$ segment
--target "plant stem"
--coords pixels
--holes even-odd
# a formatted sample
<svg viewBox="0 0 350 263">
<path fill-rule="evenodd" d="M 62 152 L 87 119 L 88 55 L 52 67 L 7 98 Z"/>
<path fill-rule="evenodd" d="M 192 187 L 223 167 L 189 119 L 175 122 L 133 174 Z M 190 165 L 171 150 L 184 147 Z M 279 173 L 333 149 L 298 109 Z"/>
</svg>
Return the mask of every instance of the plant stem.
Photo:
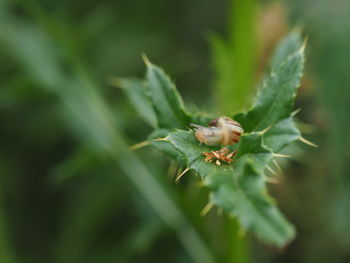
<svg viewBox="0 0 350 263">
<path fill-rule="evenodd" d="M 3 185 L 0 185 L 0 262 L 13 263 L 15 262 L 13 250 L 10 244 L 8 234 L 7 225 L 5 216 L 4 207 L 2 201 L 2 195 L 3 195 L 1 187 Z"/>
<path fill-rule="evenodd" d="M 252 96 L 253 87 L 255 76 L 256 56 L 256 34 L 255 30 L 256 20 L 256 4 L 255 0 L 231 0 L 229 23 L 229 33 L 228 42 L 221 39 L 213 39 L 213 46 L 214 52 L 213 56 L 214 62 L 214 68 L 216 72 L 215 94 L 221 109 L 226 113 L 232 113 L 241 110 L 248 105 Z"/>
<path fill-rule="evenodd" d="M 249 104 L 253 89 L 252 88 L 254 82 L 256 59 L 257 56 L 255 48 L 256 0 L 230 0 L 229 29 L 229 38 L 227 43 L 220 39 L 214 39 L 213 43 L 214 55 L 213 53 L 214 63 L 214 67 L 216 71 L 216 80 L 215 93 L 218 100 L 219 110 L 226 114 L 241 110 Z M 247 244 L 247 240 L 239 235 L 239 225 L 237 221 L 227 217 L 225 228 L 228 234 L 229 250 L 227 257 L 227 262 L 238 263 L 244 263 L 248 261 Z"/>
</svg>

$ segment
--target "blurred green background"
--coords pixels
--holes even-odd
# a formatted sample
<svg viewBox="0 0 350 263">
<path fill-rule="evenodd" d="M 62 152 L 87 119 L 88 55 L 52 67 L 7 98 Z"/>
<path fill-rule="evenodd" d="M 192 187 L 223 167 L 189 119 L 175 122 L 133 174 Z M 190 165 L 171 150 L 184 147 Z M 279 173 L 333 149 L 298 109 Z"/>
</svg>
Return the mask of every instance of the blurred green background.
<svg viewBox="0 0 350 263">
<path fill-rule="evenodd" d="M 132 0 L 102 1 L 0 0 L 0 263 L 151 262 L 301 262 L 309 263 L 350 262 L 350 169 L 349 165 L 350 129 L 350 19 L 350 0 L 302 0 L 277 1 L 239 0 L 194 0 L 190 1 Z M 170 74 L 187 103 L 203 111 L 227 114 L 248 107 L 275 44 L 294 27 L 302 28 L 308 42 L 306 70 L 295 107 L 303 109 L 298 115 L 299 125 L 306 137 L 320 146 L 316 149 L 298 145 L 292 148 L 293 158 L 289 163 L 281 163 L 284 169 L 280 184 L 270 186 L 270 190 L 285 214 L 296 225 L 298 237 L 282 251 L 263 244 L 248 234 L 241 234 L 231 220 L 213 210 L 205 218 L 198 215 L 206 204 L 208 191 L 198 186 L 199 179 L 191 175 L 185 176 L 178 185 L 172 181 L 181 168 L 150 147 L 131 152 L 129 146 L 144 140 L 151 130 L 135 112 L 121 90 L 109 84 L 111 76 L 143 76 L 145 68 L 140 57 L 143 52 Z"/>
</svg>

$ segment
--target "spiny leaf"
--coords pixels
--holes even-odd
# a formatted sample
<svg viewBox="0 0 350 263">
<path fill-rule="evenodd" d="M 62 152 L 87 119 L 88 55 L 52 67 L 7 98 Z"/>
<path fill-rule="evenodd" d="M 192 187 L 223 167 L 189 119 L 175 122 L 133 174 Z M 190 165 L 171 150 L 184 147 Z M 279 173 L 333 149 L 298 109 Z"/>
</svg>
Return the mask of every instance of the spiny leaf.
<svg viewBox="0 0 350 263">
<path fill-rule="evenodd" d="M 301 135 L 299 130 L 296 126 L 293 120 L 293 117 L 289 117 L 280 121 L 267 131 L 263 136 L 263 144 L 271 150 L 276 153 L 280 152 L 282 150 L 287 146 L 296 141 L 300 139 Z"/>
<path fill-rule="evenodd" d="M 217 149 L 209 146 L 201 146 L 196 140 L 192 131 L 178 131 L 170 133 L 167 137 L 174 147 L 179 150 L 183 154 L 187 161 L 187 165 L 201 175 L 205 183 L 211 190 L 211 202 L 220 207 L 230 214 L 237 216 L 242 226 L 247 229 L 255 233 L 259 238 L 277 246 L 283 246 L 286 242 L 294 237 L 294 229 L 287 221 L 278 210 L 268 195 L 266 191 L 264 179 L 261 175 L 272 158 L 272 152 L 262 145 L 262 134 L 256 133 L 243 135 L 239 148 L 239 153 L 236 157 L 233 166 L 225 164 L 219 167 L 211 163 L 206 163 L 203 158 L 203 153 Z"/>
<path fill-rule="evenodd" d="M 170 78 L 165 74 L 163 70 L 146 60 L 147 72 L 146 77 L 151 95 L 151 98 L 154 106 L 158 121 L 158 126 L 161 128 L 183 128 L 189 124 L 190 119 L 189 115 L 185 110 L 183 102 Z"/>
<path fill-rule="evenodd" d="M 253 232 L 261 239 L 271 244 L 281 247 L 294 237 L 295 233 L 294 227 L 286 220 L 273 203 L 267 194 L 265 184 L 262 177 L 253 167 L 253 160 L 244 163 L 243 172 L 239 177 L 233 173 L 217 175 L 223 180 L 213 192 L 211 198 L 211 202 L 227 211 L 233 216 L 237 216 L 239 221 L 244 228 Z"/>
<path fill-rule="evenodd" d="M 165 129 L 157 129 L 149 135 L 149 140 L 152 145 L 159 151 L 176 160 L 179 162 L 183 162 L 183 157 L 182 153 L 177 150 L 168 140 L 165 140 L 165 138 L 170 132 L 169 130 Z"/>
<path fill-rule="evenodd" d="M 303 65 L 304 59 L 303 48 L 299 42 L 299 45 L 295 48 L 300 47 L 296 52 L 289 55 L 285 60 L 281 61 L 279 65 L 273 67 L 271 73 L 265 77 L 262 86 L 259 90 L 255 103 L 252 109 L 246 113 L 236 115 L 235 118 L 244 128 L 246 132 L 257 131 L 265 129 L 275 124 L 285 118 L 291 116 L 296 90 L 299 86 L 303 70 Z M 290 42 L 283 42 L 284 46 Z"/>
<path fill-rule="evenodd" d="M 210 190 L 210 201 L 238 218 L 242 226 L 266 242 L 279 247 L 286 245 L 295 235 L 294 229 L 278 210 L 273 201 L 268 195 L 265 184 L 265 171 L 273 160 L 274 155 L 293 142 L 301 138 L 300 133 L 293 121 L 292 110 L 296 91 L 299 85 L 303 69 L 304 55 L 304 48 L 299 33 L 295 31 L 282 41 L 271 61 L 271 73 L 266 75 L 260 89 L 253 107 L 247 112 L 236 115 L 235 120 L 239 121 L 246 133 L 241 136 L 240 142 L 233 146 L 228 146 L 231 151 L 237 149 L 238 153 L 235 157 L 233 164 L 223 164 L 219 166 L 204 161 L 203 152 L 211 152 L 221 148 L 199 145 L 192 131 L 178 130 L 174 132 L 174 128 L 186 129 L 190 121 L 204 126 L 210 121 L 208 117 L 199 114 L 191 116 L 184 109 L 182 101 L 175 89 L 173 84 L 161 69 L 147 62 L 147 79 L 152 100 L 160 128 L 152 134 L 151 138 L 159 137 L 166 138 L 166 140 L 152 142 L 156 148 L 177 160 L 186 163 L 189 168 L 196 171 L 201 177 Z"/>
<path fill-rule="evenodd" d="M 300 30 L 299 29 L 295 29 L 283 39 L 282 38 L 281 42 L 276 49 L 270 61 L 270 66 L 271 68 L 278 67 L 283 61 L 287 59 L 288 56 L 295 53 L 299 50 L 302 45 L 302 41 L 303 41 L 301 37 Z"/>
</svg>

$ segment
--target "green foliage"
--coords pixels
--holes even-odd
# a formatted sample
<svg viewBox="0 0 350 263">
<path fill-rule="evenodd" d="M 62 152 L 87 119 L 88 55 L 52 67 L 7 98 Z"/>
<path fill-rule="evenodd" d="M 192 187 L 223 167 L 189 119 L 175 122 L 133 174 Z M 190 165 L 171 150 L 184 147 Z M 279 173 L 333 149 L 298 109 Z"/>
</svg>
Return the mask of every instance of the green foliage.
<svg viewBox="0 0 350 263">
<path fill-rule="evenodd" d="M 91 80 L 81 60 L 71 55 L 72 50 L 66 34 L 58 35 L 58 42 L 53 41 L 53 37 L 49 33 L 30 24 L 26 24 L 13 16 L 9 16 L 9 25 L 5 27 L 0 26 L 4 33 L 0 39 L 0 43 L 9 48 L 10 54 L 18 66 L 40 87 L 49 91 L 58 98 L 66 114 L 66 122 L 70 124 L 72 133 L 77 134 L 83 145 L 87 146 L 97 155 L 108 157 L 111 162 L 122 171 L 145 201 L 149 204 L 153 211 L 163 223 L 173 230 L 191 259 L 195 262 L 214 262 L 213 257 L 200 236 L 174 200 L 172 193 L 161 184 L 150 170 L 143 160 L 130 151 L 127 141 L 117 126 L 111 109 L 100 92 L 101 88 Z M 101 214 L 110 212 L 111 199 L 110 195 L 117 190 L 111 184 L 111 189 L 99 189 L 105 193 L 93 198 L 95 203 L 90 200 L 85 205 L 78 205 L 86 202 L 82 201 L 71 209 L 75 212 L 66 221 L 64 230 L 57 241 L 57 256 L 55 256 L 57 262 L 76 262 L 76 258 L 82 258 L 83 254 L 90 255 L 86 248 L 90 240 L 95 234 L 95 230 L 100 224 L 98 219 L 103 219 Z M 149 74 L 153 79 L 153 85 L 159 85 L 159 89 L 165 89 L 167 79 L 157 79 L 157 72 Z M 138 104 L 147 101 L 147 97 L 144 93 L 130 94 Z M 91 191 L 97 187 L 95 185 L 89 189 L 82 199 L 95 196 Z M 145 114 L 152 114 L 153 110 L 148 104 L 142 110 Z M 150 115 L 146 119 L 150 124 L 155 123 L 155 118 Z M 136 86 L 137 82 L 126 81 L 122 84 Z M 74 236 L 74 248 L 68 244 L 66 240 L 71 240 Z M 42 25 L 48 25 L 54 21 L 48 20 Z M 10 254 L 2 256 L 6 262 L 5 257 L 10 259 Z M 164 90 L 164 99 L 169 100 Z M 176 111 L 177 117 L 182 117 L 180 113 Z M 0 229 L 2 219 L 0 210 Z M 83 220 L 87 224 L 82 224 L 79 220 Z M 114 177 L 120 174 L 114 172 Z M 79 237 L 83 231 L 83 238 Z M 9 253 L 11 249 L 5 248 Z M 59 178 L 69 177 L 64 175 Z M 165 120 L 161 124 L 167 124 Z M 69 55 L 62 51 L 66 51 Z"/>
<path fill-rule="evenodd" d="M 229 16 L 228 27 L 228 37 L 226 39 L 214 34 L 210 39 L 211 46 L 212 50 L 215 75 L 215 95 L 219 104 L 221 109 L 226 113 L 237 112 L 243 108 L 246 107 L 252 96 L 252 88 L 255 81 L 254 75 L 257 57 L 256 46 L 256 20 L 257 0 L 246 0 L 244 1 L 229 1 L 231 15 Z"/>
<path fill-rule="evenodd" d="M 148 86 L 151 96 L 152 103 L 157 116 L 158 122 L 158 126 L 162 128 L 181 128 L 185 125 L 189 123 L 190 119 L 184 108 L 183 102 L 174 85 L 171 81 L 166 75 L 163 70 L 155 66 L 146 59 L 145 58 L 145 62 L 147 66 L 147 72 L 146 77 Z"/>
<path fill-rule="evenodd" d="M 192 132 L 180 131 L 178 132 L 170 133 L 168 137 L 172 144 L 186 156 L 188 166 L 202 176 L 204 182 L 211 190 L 210 202 L 222 208 L 230 214 L 238 217 L 239 221 L 243 227 L 256 233 L 256 235 L 265 241 L 278 246 L 283 246 L 288 240 L 294 236 L 294 230 L 287 222 L 279 212 L 267 195 L 264 183 L 264 178 L 262 175 L 267 164 L 272 160 L 273 156 L 270 150 L 265 147 L 262 142 L 262 134 L 256 133 L 247 134 L 243 136 L 239 148 L 239 153 L 235 159 L 233 167 L 232 165 L 217 166 L 211 163 L 204 162 L 202 152 L 214 150 L 209 147 L 199 146 Z"/>
<path fill-rule="evenodd" d="M 246 133 L 242 135 L 240 142 L 232 148 L 238 148 L 238 153 L 232 165 L 217 166 L 212 163 L 205 163 L 202 152 L 209 152 L 219 148 L 200 145 L 194 136 L 194 132 L 185 130 L 190 121 L 197 122 L 199 117 L 191 118 L 184 109 L 183 104 L 173 84 L 161 69 L 146 60 L 147 70 L 145 92 L 149 92 L 151 100 L 157 116 L 159 129 L 151 135 L 152 144 L 161 151 L 173 158 L 184 161 L 189 168 L 197 172 L 202 178 L 204 183 L 210 190 L 210 202 L 225 210 L 230 214 L 237 217 L 243 228 L 251 231 L 264 241 L 279 247 L 286 245 L 295 235 L 294 229 L 283 216 L 267 193 L 265 182 L 267 177 L 265 171 L 278 152 L 294 141 L 300 139 L 300 133 L 293 121 L 292 111 L 294 98 L 302 75 L 304 59 L 304 47 L 299 33 L 295 30 L 278 47 L 271 63 L 271 73 L 266 75 L 253 106 L 248 112 L 237 114 L 234 118 L 241 123 Z M 209 119 L 203 118 L 199 124 L 205 125 Z M 130 89 L 124 89 L 128 93 Z M 183 130 L 174 130 L 174 128 Z"/>
</svg>

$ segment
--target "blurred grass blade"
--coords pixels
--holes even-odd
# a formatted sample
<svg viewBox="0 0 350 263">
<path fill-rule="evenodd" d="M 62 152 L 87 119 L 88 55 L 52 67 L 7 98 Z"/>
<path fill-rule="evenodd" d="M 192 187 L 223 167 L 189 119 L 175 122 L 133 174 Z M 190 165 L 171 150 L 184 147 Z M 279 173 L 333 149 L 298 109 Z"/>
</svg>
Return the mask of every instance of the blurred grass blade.
<svg viewBox="0 0 350 263">
<path fill-rule="evenodd" d="M 57 51 L 47 36 L 31 27 L 16 22 L 8 26 L 1 38 L 21 66 L 40 84 L 44 87 L 49 88 L 57 94 L 71 114 L 74 127 L 80 126 L 81 136 L 88 142 L 94 142 L 96 148 L 103 152 L 109 153 L 115 161 L 149 203 L 165 224 L 175 231 L 181 243 L 194 262 L 213 262 L 212 256 L 196 231 L 166 191 L 154 177 L 143 163 L 132 153 L 120 132 L 115 127 L 112 115 L 99 93 L 97 87 L 89 79 L 80 64 L 63 57 L 64 64 L 70 69 L 65 71 Z M 158 70 L 149 74 L 158 84 L 163 85 L 165 81 Z M 183 113 L 177 112 L 176 116 L 184 121 L 187 116 Z M 61 46 L 67 48 L 63 40 Z M 176 121 L 180 124 L 180 119 L 176 119 Z M 175 98 L 173 93 L 170 97 Z"/>
<path fill-rule="evenodd" d="M 70 194 L 74 197 L 69 199 L 70 201 L 62 216 L 63 223 L 59 233 L 55 247 L 55 261 L 64 263 L 73 262 L 77 262 L 84 259 L 89 253 L 87 253 L 89 246 L 96 237 L 100 230 L 100 226 L 105 224 L 112 216 L 115 212 L 116 207 L 121 204 L 123 191 L 116 191 L 117 187 L 112 177 L 104 180 L 96 177 L 86 181 L 73 193 Z"/>
<path fill-rule="evenodd" d="M 15 260 L 14 252 L 11 244 L 10 243 L 10 239 L 8 233 L 8 226 L 4 211 L 4 206 L 2 202 L 2 188 L 1 190 L 2 185 L 0 185 L 0 262 L 13 263 L 17 262 L 17 260 Z"/>
<path fill-rule="evenodd" d="M 230 1 L 230 10 L 228 39 L 226 40 L 216 35 L 211 36 L 210 41 L 212 48 L 214 69 L 216 74 L 215 79 L 215 89 L 214 94 L 217 98 L 221 110 L 228 114 L 242 110 L 249 102 L 251 98 L 255 80 L 256 52 L 256 41 L 255 37 L 256 17 L 256 0 L 247 0 L 245 1 Z"/>
</svg>

